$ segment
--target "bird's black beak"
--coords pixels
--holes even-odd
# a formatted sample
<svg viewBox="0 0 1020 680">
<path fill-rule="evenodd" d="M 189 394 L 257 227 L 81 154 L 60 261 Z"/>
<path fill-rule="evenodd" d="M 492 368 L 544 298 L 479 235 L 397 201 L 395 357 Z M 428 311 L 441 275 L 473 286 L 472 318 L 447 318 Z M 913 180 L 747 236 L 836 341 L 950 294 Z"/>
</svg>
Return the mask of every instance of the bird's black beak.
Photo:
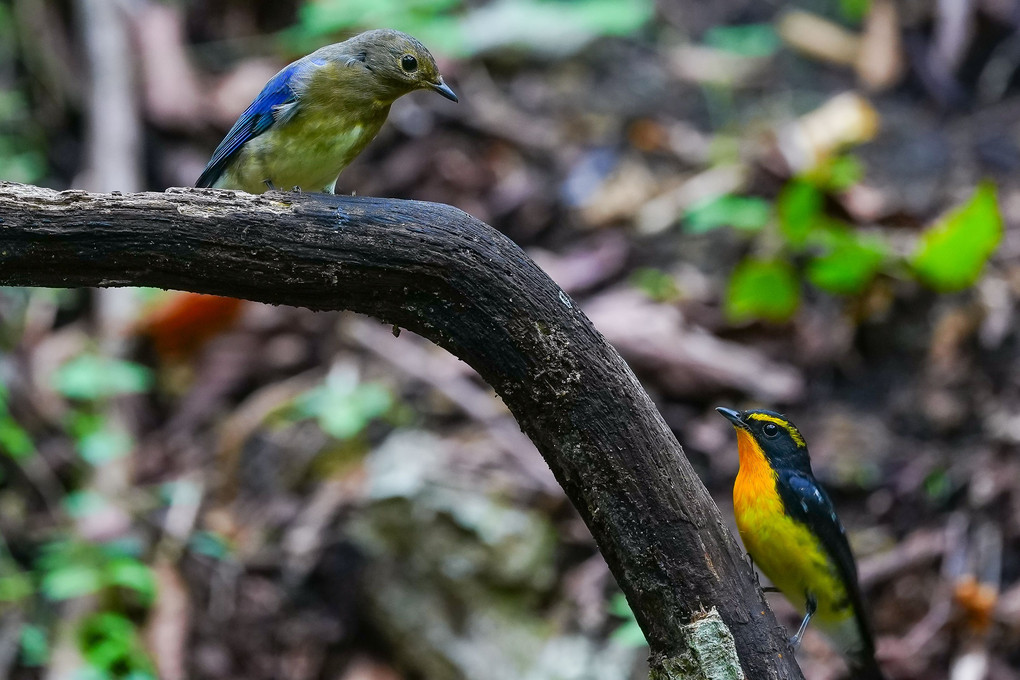
<svg viewBox="0 0 1020 680">
<path fill-rule="evenodd" d="M 441 76 L 437 82 L 428 84 L 429 87 L 444 97 L 456 103 L 459 101 L 458 97 L 452 89 L 443 81 Z"/>
<path fill-rule="evenodd" d="M 742 421 L 740 412 L 732 409 L 721 407 L 717 407 L 717 411 L 724 417 L 731 421 L 735 427 L 744 428 L 746 427 L 743 421 Z"/>
</svg>

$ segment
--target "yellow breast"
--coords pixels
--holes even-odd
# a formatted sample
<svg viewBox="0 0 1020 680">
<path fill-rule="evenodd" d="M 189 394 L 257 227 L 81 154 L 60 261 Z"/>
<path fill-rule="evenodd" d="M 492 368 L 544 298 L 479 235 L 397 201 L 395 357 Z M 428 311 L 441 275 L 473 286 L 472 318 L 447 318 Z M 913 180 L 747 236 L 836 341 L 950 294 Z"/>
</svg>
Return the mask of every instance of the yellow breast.
<svg viewBox="0 0 1020 680">
<path fill-rule="evenodd" d="M 844 621 L 852 614 L 846 591 L 834 566 L 823 547 L 806 526 L 788 516 L 776 489 L 777 478 L 760 447 L 748 433 L 738 430 L 738 448 L 740 467 L 734 487 L 733 499 L 737 526 L 745 547 L 757 566 L 787 598 L 794 605 L 803 613 L 809 591 L 816 597 L 818 604 L 816 619 L 824 626 Z"/>
</svg>

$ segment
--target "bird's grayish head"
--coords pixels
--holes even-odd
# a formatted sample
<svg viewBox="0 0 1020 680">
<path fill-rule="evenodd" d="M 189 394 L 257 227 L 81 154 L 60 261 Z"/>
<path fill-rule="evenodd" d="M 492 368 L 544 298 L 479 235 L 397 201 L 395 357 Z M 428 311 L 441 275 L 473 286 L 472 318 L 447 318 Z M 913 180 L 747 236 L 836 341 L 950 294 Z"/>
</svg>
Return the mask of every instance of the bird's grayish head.
<svg viewBox="0 0 1020 680">
<path fill-rule="evenodd" d="M 328 58 L 339 60 L 351 66 L 364 68 L 373 75 L 372 80 L 392 100 L 416 89 L 430 89 L 455 102 L 459 100 L 456 94 L 445 83 L 431 53 L 421 42 L 406 33 L 389 29 L 380 29 L 365 32 L 351 38 L 344 42 L 322 48 L 318 53 Z"/>
</svg>

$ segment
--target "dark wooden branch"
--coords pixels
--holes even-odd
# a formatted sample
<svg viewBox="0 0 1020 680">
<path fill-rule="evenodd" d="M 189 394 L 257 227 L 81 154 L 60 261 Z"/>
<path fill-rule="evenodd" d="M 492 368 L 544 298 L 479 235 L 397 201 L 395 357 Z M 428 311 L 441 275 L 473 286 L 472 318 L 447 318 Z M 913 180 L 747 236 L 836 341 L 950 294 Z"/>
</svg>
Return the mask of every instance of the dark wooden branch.
<svg viewBox="0 0 1020 680">
<path fill-rule="evenodd" d="M 685 627 L 714 606 L 732 633 L 745 675 L 754 680 L 802 676 L 741 552 L 671 432 L 627 365 L 565 293 L 518 247 L 495 230 L 453 207 L 419 202 L 279 193 L 256 196 L 225 191 L 171 190 L 163 194 L 107 195 L 52 191 L 16 184 L 0 184 L 0 285 L 68 287 L 140 285 L 198 291 L 321 310 L 351 309 L 421 333 L 468 363 L 496 390 L 541 452 L 596 539 L 651 645 L 656 677 L 678 677 L 668 670 L 686 649 Z"/>
</svg>

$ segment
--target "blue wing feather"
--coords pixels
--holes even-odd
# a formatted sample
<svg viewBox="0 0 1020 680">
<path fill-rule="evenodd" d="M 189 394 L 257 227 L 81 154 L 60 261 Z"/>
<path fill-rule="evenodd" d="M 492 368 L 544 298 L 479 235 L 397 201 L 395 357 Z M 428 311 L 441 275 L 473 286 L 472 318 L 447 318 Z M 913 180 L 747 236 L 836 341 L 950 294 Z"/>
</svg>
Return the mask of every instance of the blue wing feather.
<svg viewBox="0 0 1020 680">
<path fill-rule="evenodd" d="M 196 183 L 196 187 L 211 187 L 217 182 L 228 164 L 244 144 L 269 129 L 275 120 L 275 111 L 280 107 L 297 102 L 297 94 L 294 88 L 294 80 L 305 64 L 299 61 L 287 66 L 271 79 L 256 98 L 242 114 L 232 127 L 216 149 L 212 157 Z"/>
<path fill-rule="evenodd" d="M 874 644 L 870 627 L 866 619 L 858 582 L 857 568 L 843 526 L 835 512 L 834 507 L 828 495 L 815 479 L 796 471 L 780 472 L 785 483 L 777 485 L 787 513 L 796 520 L 808 526 L 812 532 L 820 541 L 832 560 L 846 588 L 864 647 L 859 653 L 860 657 L 853 661 L 869 666 L 874 666 Z"/>
</svg>

